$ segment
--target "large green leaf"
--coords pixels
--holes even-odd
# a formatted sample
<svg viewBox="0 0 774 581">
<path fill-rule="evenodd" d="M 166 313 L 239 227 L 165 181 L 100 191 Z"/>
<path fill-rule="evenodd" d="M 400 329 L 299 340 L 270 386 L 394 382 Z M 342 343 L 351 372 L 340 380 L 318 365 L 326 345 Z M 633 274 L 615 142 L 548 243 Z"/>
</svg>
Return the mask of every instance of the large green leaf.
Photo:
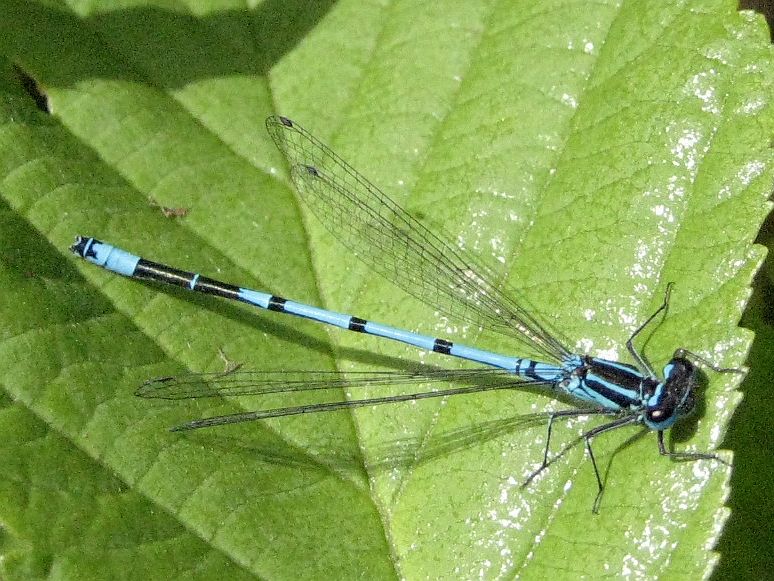
<svg viewBox="0 0 774 581">
<path fill-rule="evenodd" d="M 598 439 L 594 448 L 608 487 L 598 517 L 590 513 L 597 485 L 580 446 L 523 491 L 520 484 L 541 459 L 546 431 L 514 417 L 561 406 L 544 395 L 517 391 L 236 426 L 180 436 L 164 429 L 184 420 L 259 405 L 248 400 L 162 405 L 132 397 L 146 377 L 222 369 L 221 354 L 254 369 L 394 369 L 415 361 L 454 365 L 436 356 L 190 294 L 122 279 L 77 260 L 66 251 L 75 234 L 96 235 L 144 256 L 285 296 L 508 352 L 514 346 L 446 320 L 368 272 L 299 207 L 282 159 L 262 130 L 264 116 L 275 111 L 293 117 L 331 145 L 413 213 L 495 266 L 580 351 L 627 359 L 624 340 L 660 304 L 667 281 L 676 283 L 669 315 L 647 341 L 646 354 L 660 365 L 681 345 L 723 365 L 742 365 L 752 334 L 736 327 L 764 250 L 751 244 L 767 211 L 772 181 L 772 55 L 761 19 L 735 11 L 733 2 L 621 3 L 262 3 L 250 9 L 231 1 L 116 5 L 110 2 L 3 2 L 0 218 L 0 376 L 2 380 L 0 515 L 4 577 L 125 578 L 457 578 L 706 575 L 717 558 L 709 552 L 723 527 L 729 468 L 715 462 L 675 463 L 658 456 L 653 435 L 623 430 Z M 702 414 L 669 438 L 674 449 L 714 449 L 738 401 L 736 375 L 709 373 Z M 53 115 L 38 112 L 20 82 L 26 73 L 36 79 Z M 591 420 L 556 427 L 556 448 L 592 425 Z M 188 209 L 186 217 L 166 217 L 158 205 Z"/>
</svg>

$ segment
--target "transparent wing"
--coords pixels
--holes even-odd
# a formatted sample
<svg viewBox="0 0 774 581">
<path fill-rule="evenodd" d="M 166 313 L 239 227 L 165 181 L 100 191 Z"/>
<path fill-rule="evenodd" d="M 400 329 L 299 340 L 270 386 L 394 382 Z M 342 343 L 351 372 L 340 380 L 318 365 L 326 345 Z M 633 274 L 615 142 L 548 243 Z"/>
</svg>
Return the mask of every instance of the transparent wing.
<svg viewBox="0 0 774 581">
<path fill-rule="evenodd" d="M 476 368 L 456 370 L 437 369 L 414 371 L 355 372 L 323 371 L 241 371 L 218 373 L 197 373 L 157 378 L 144 382 L 135 393 L 142 398 L 175 400 L 233 396 L 258 396 L 270 394 L 319 391 L 324 390 L 384 387 L 445 382 L 468 382 L 484 387 L 491 385 L 512 386 L 533 382 L 505 370 Z"/>
<path fill-rule="evenodd" d="M 438 237 L 410 215 L 326 146 L 297 124 L 283 117 L 269 117 L 266 122 L 268 132 L 289 161 L 292 179 L 300 195 L 315 215 L 332 234 L 371 268 L 416 298 L 454 318 L 507 335 L 546 358 L 560 361 L 570 353 L 537 319 L 515 301 L 513 291 L 496 283 L 498 275 L 462 250 Z"/>
<path fill-rule="evenodd" d="M 402 393 L 356 399 L 343 399 L 338 395 L 326 402 L 246 412 L 196 420 L 172 429 L 176 431 L 186 430 L 286 416 L 433 398 L 520 387 L 546 385 L 550 383 L 516 376 L 504 370 L 494 369 L 469 369 L 465 370 L 435 370 L 411 372 L 361 372 L 349 373 L 312 371 L 244 372 L 194 374 L 160 378 L 147 381 L 135 393 L 142 398 L 177 400 L 227 396 L 259 396 L 272 394 L 308 392 L 331 390 L 352 390 L 360 388 L 389 388 L 393 392 L 397 386 L 445 382 L 446 386 L 439 389 L 414 393 Z M 449 382 L 466 384 L 460 387 L 448 387 Z"/>
</svg>

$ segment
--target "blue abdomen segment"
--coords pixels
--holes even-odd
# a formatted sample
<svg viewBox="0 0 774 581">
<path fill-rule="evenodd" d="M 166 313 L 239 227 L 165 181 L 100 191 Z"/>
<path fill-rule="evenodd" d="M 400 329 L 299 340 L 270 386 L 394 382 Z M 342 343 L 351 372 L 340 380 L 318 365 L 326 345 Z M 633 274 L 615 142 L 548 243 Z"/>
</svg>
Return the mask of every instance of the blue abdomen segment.
<svg viewBox="0 0 774 581">
<path fill-rule="evenodd" d="M 108 270 L 128 277 L 132 277 L 140 260 L 140 257 L 106 243 L 93 238 L 78 237 L 75 244 L 71 248 L 72 251 L 89 261 Z"/>
<path fill-rule="evenodd" d="M 286 313 L 313 320 L 335 326 L 341 328 L 348 329 L 352 316 L 289 300 L 276 296 L 269 296 L 268 304 L 265 308 L 269 310 Z M 254 294 L 265 294 L 254 291 L 249 291 Z"/>
<path fill-rule="evenodd" d="M 264 309 L 269 309 L 269 305 L 272 295 L 268 293 L 243 288 L 239 288 L 238 293 L 238 299 L 243 302 L 257 306 Z"/>
</svg>

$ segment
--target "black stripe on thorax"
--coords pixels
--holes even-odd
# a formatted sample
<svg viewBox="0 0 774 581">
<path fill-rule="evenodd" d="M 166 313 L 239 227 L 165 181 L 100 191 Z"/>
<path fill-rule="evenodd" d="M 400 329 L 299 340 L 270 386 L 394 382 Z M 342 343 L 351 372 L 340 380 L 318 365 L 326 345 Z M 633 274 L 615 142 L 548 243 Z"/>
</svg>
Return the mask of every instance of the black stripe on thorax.
<svg viewBox="0 0 774 581">
<path fill-rule="evenodd" d="M 624 393 L 608 388 L 606 385 L 588 378 L 587 377 L 586 384 L 587 388 L 599 394 L 606 399 L 614 403 L 623 409 L 627 409 L 632 405 L 638 405 L 641 403 L 639 399 L 635 394 L 633 397 L 628 396 Z"/>
<path fill-rule="evenodd" d="M 597 360 L 588 359 L 584 375 L 584 380 L 587 387 L 622 408 L 640 404 L 640 393 L 642 386 L 643 377 L 635 368 L 625 365 L 615 366 L 606 364 Z M 615 385 L 618 389 L 609 386 Z"/>
</svg>

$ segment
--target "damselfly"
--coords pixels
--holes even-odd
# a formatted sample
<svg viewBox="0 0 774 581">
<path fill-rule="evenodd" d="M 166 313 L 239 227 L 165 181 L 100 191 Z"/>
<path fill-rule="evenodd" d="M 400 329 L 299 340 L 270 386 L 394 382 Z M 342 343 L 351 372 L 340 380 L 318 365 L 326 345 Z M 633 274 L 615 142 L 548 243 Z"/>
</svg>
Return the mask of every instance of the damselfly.
<svg viewBox="0 0 774 581">
<path fill-rule="evenodd" d="M 551 429 L 555 419 L 592 414 L 611 416 L 613 420 L 586 431 L 575 442 L 584 441 L 595 472 L 599 490 L 593 506 L 596 511 L 604 488 L 590 443 L 598 434 L 629 425 L 642 425 L 656 432 L 659 454 L 681 460 L 722 460 L 712 453 L 667 452 L 663 431 L 693 411 L 700 373 L 694 363 L 700 363 L 717 372 L 740 372 L 736 369 L 716 367 L 703 358 L 682 348 L 675 351 L 660 380 L 644 355 L 635 348 L 634 340 L 657 316 L 667 310 L 672 284 L 667 285 L 663 304 L 633 332 L 626 345 L 635 365 L 573 353 L 533 314 L 515 301 L 515 291 L 497 283 L 494 271 L 430 231 L 310 133 L 285 117 L 268 117 L 266 124 L 269 133 L 290 164 L 290 175 L 300 195 L 318 219 L 343 244 L 370 267 L 413 296 L 454 319 L 506 335 L 540 358 L 509 356 L 319 308 L 267 293 L 236 286 L 147 260 L 93 238 L 79 236 L 70 250 L 89 261 L 124 276 L 161 282 L 244 302 L 265 309 L 311 319 L 341 328 L 410 344 L 419 348 L 483 364 L 490 368 L 419 372 L 385 372 L 350 374 L 331 372 L 237 372 L 160 378 L 148 381 L 137 391 L 141 397 L 171 399 L 268 394 L 409 383 L 456 382 L 468 385 L 409 394 L 334 401 L 225 415 L 196 420 L 173 428 L 173 432 L 269 418 L 537 385 L 577 402 L 578 407 L 548 414 L 548 436 L 541 466 L 530 476 L 527 483 L 570 448 L 566 447 L 549 459 Z"/>
</svg>

